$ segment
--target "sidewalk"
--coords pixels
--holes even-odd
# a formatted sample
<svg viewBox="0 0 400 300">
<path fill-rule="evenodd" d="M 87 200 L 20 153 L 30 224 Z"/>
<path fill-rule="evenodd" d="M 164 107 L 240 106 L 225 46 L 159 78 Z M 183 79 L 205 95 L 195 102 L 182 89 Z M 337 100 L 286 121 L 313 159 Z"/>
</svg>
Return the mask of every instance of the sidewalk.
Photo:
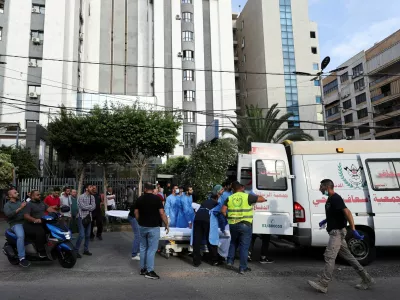
<svg viewBox="0 0 400 300">
<path fill-rule="evenodd" d="M 1 219 L 0 220 L 0 236 L 4 236 L 5 232 L 5 230 L 9 227 L 7 222 L 5 221 L 7 220 Z"/>
</svg>

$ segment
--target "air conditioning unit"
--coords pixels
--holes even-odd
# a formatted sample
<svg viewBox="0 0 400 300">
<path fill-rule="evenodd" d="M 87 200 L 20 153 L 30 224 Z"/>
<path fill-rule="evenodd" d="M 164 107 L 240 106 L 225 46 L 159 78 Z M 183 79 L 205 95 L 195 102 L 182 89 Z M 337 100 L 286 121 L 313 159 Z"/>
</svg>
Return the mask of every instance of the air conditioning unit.
<svg viewBox="0 0 400 300">
<path fill-rule="evenodd" d="M 35 44 L 40 44 L 40 38 L 34 37 L 33 39 L 32 37 L 32 42 Z"/>
<path fill-rule="evenodd" d="M 181 19 L 180 15 L 176 15 L 176 20 L 181 20 Z"/>
<path fill-rule="evenodd" d="M 35 63 L 30 61 L 28 64 L 29 67 L 36 67 L 36 64 Z"/>
<path fill-rule="evenodd" d="M 182 52 L 178 52 L 178 56 L 177 54 L 178 57 L 183 57 Z"/>
<path fill-rule="evenodd" d="M 359 72 L 360 76 L 361 75 L 365 73 L 362 71 Z"/>
<path fill-rule="evenodd" d="M 358 89 L 361 91 L 365 89 L 365 86 L 363 86 Z"/>
<path fill-rule="evenodd" d="M 40 13 L 38 9 L 36 8 L 32 8 L 32 13 Z"/>
<path fill-rule="evenodd" d="M 79 36 L 80 41 L 83 41 L 84 34 L 82 33 L 80 33 Z"/>
<path fill-rule="evenodd" d="M 30 92 L 29 95 L 30 98 L 38 98 L 38 94 L 35 92 Z"/>
</svg>

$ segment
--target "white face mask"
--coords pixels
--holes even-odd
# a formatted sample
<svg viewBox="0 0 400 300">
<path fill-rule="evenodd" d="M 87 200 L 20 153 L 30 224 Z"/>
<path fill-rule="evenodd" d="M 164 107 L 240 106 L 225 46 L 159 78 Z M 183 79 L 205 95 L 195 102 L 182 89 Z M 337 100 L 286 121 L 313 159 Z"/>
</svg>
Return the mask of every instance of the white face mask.
<svg viewBox="0 0 400 300">
<path fill-rule="evenodd" d="M 180 190 L 178 189 L 176 189 L 175 192 L 177 194 L 179 194 Z"/>
</svg>

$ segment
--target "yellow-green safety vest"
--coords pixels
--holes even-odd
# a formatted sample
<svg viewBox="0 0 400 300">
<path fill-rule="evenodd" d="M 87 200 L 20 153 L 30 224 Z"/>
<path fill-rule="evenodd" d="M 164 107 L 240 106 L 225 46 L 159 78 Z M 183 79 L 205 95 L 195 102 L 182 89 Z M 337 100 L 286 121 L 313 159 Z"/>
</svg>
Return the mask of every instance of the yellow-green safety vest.
<svg viewBox="0 0 400 300">
<path fill-rule="evenodd" d="M 228 215 L 227 213 L 228 224 L 234 224 L 245 221 L 251 223 L 252 223 L 253 219 L 253 207 L 248 203 L 248 199 L 249 195 L 243 192 L 239 192 L 234 194 L 229 197 L 228 205 Z"/>
</svg>

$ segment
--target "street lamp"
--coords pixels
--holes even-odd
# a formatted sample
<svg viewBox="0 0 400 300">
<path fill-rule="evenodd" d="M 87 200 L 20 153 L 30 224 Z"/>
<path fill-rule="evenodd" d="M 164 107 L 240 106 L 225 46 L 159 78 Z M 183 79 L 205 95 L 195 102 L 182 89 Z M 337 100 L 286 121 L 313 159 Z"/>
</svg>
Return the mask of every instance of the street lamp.
<svg viewBox="0 0 400 300">
<path fill-rule="evenodd" d="M 325 73 L 323 72 L 325 68 L 329 65 L 330 61 L 330 57 L 328 56 L 322 60 L 321 65 L 321 71 L 315 74 L 313 74 L 305 72 L 292 72 L 296 75 L 311 76 L 316 76 L 309 81 L 315 81 L 317 78 L 319 81 L 320 90 L 321 96 L 321 100 L 322 110 L 324 129 L 324 137 L 326 142 L 328 140 L 327 129 L 326 119 L 325 110 L 325 106 L 323 96 L 322 75 L 341 71 L 347 69 L 347 66 L 340 67 Z"/>
</svg>

